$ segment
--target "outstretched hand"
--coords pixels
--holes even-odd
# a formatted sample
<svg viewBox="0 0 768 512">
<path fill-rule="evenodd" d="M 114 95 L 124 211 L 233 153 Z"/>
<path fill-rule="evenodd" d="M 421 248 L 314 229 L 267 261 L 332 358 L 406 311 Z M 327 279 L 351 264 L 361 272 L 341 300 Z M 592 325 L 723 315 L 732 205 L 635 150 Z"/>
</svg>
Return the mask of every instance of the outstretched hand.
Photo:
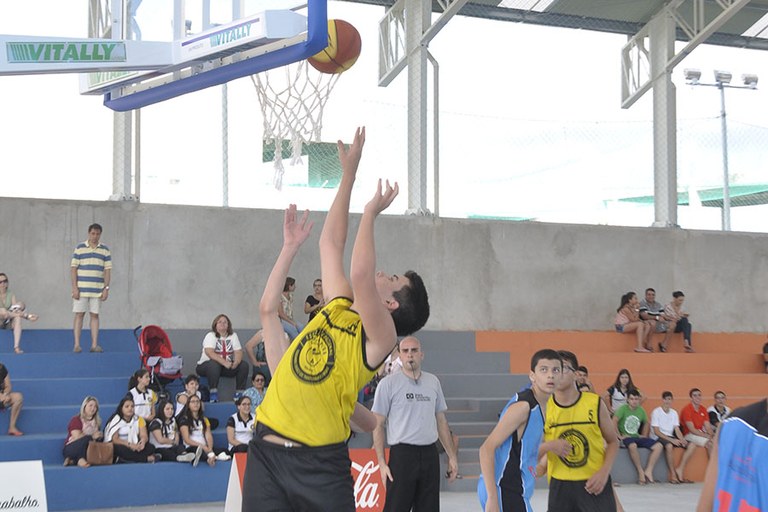
<svg viewBox="0 0 768 512">
<path fill-rule="evenodd" d="M 344 174 L 350 174 L 354 177 L 358 167 L 365 141 L 365 127 L 358 127 L 356 130 L 353 142 L 347 149 L 341 140 L 337 141 L 338 153 L 339 158 L 342 168 Z"/>
<path fill-rule="evenodd" d="M 309 210 L 304 211 L 300 219 L 297 219 L 297 208 L 295 204 L 290 204 L 288 208 L 285 210 L 283 232 L 284 242 L 284 246 L 300 246 L 309 236 L 314 223 L 308 222 Z"/>
<path fill-rule="evenodd" d="M 382 192 L 382 182 L 380 178 L 377 185 L 377 189 L 372 199 L 365 205 L 365 212 L 372 213 L 373 215 L 377 215 L 389 207 L 399 192 L 399 187 L 396 181 L 393 188 L 387 179 L 386 184 L 386 188 Z"/>
</svg>

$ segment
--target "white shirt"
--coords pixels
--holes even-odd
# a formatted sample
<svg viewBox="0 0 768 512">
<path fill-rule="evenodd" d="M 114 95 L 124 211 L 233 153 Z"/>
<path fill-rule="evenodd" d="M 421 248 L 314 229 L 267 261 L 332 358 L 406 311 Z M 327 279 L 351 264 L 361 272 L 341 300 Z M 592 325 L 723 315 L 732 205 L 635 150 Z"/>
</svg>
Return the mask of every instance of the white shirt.
<svg viewBox="0 0 768 512">
<path fill-rule="evenodd" d="M 658 439 L 658 437 L 652 427 L 658 427 L 663 434 L 669 437 L 675 437 L 674 432 L 675 427 L 679 426 L 680 422 L 678 412 L 671 408 L 666 413 L 661 406 L 659 406 L 653 410 L 651 417 L 651 438 Z"/>
<path fill-rule="evenodd" d="M 216 334 L 210 331 L 205 337 L 203 341 L 202 348 L 203 348 L 200 360 L 198 361 L 198 365 L 210 360 L 208 356 L 205 352 L 205 348 L 212 348 L 217 353 L 229 361 L 234 361 L 234 352 L 243 349 L 239 341 L 238 335 L 235 333 L 225 338 L 221 338 Z"/>
</svg>

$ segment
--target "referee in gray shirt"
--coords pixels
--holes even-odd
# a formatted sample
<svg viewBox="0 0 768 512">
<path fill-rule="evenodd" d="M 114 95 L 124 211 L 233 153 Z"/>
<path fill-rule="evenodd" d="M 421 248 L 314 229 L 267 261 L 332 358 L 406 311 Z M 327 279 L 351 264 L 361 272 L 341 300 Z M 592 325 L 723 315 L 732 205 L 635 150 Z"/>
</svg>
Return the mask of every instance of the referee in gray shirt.
<svg viewBox="0 0 768 512">
<path fill-rule="evenodd" d="M 418 339 L 409 335 L 400 342 L 400 357 L 403 363 L 402 370 L 385 377 L 377 386 L 372 411 L 377 417 L 377 426 L 373 433 L 374 446 L 378 459 L 382 480 L 386 488 L 386 499 L 384 512 L 424 512 L 439 511 L 440 467 L 436 442 L 439 438 L 448 455 L 448 477 L 452 481 L 458 473 L 456 449 L 452 441 L 449 426 L 444 413 L 447 407 L 440 383 L 435 375 L 420 370 L 424 356 Z M 384 456 L 385 429 L 390 448 L 389 465 Z"/>
</svg>

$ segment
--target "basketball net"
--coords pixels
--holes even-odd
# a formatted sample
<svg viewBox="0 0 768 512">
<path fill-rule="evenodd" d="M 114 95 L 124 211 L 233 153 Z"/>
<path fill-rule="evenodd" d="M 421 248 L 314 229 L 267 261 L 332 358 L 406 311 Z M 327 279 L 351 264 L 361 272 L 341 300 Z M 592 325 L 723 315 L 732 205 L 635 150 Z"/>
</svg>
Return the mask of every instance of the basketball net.
<svg viewBox="0 0 768 512">
<path fill-rule="evenodd" d="M 305 59 L 296 63 L 251 75 L 259 100 L 263 117 L 264 132 L 263 136 L 265 143 L 274 143 L 275 149 L 273 162 L 275 171 L 273 181 L 275 188 L 281 191 L 284 172 L 282 153 L 283 141 L 291 141 L 291 165 L 302 164 L 301 154 L 304 143 L 319 142 L 322 128 L 323 109 L 340 74 L 320 73 L 310 66 Z"/>
</svg>

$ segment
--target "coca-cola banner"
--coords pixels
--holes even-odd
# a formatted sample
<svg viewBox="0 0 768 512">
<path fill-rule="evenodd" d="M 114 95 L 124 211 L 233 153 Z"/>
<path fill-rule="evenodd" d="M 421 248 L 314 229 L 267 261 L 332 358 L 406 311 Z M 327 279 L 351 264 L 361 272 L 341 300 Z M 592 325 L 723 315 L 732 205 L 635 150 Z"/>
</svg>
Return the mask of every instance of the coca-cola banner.
<svg viewBox="0 0 768 512">
<path fill-rule="evenodd" d="M 375 450 L 371 449 L 350 449 L 351 469 L 354 482 L 355 503 L 357 512 L 366 511 L 374 511 L 378 512 L 383 510 L 386 494 L 385 488 L 381 480 L 381 476 Z"/>
<path fill-rule="evenodd" d="M 386 493 L 385 488 L 382 483 L 377 458 L 373 449 L 350 449 L 349 453 L 351 461 L 351 472 L 354 482 L 354 488 L 356 511 L 379 512 L 383 510 Z M 234 456 L 231 470 L 225 505 L 225 511 L 237 512 L 241 511 L 243 478 L 248 457 L 243 453 L 239 453 Z"/>
</svg>

